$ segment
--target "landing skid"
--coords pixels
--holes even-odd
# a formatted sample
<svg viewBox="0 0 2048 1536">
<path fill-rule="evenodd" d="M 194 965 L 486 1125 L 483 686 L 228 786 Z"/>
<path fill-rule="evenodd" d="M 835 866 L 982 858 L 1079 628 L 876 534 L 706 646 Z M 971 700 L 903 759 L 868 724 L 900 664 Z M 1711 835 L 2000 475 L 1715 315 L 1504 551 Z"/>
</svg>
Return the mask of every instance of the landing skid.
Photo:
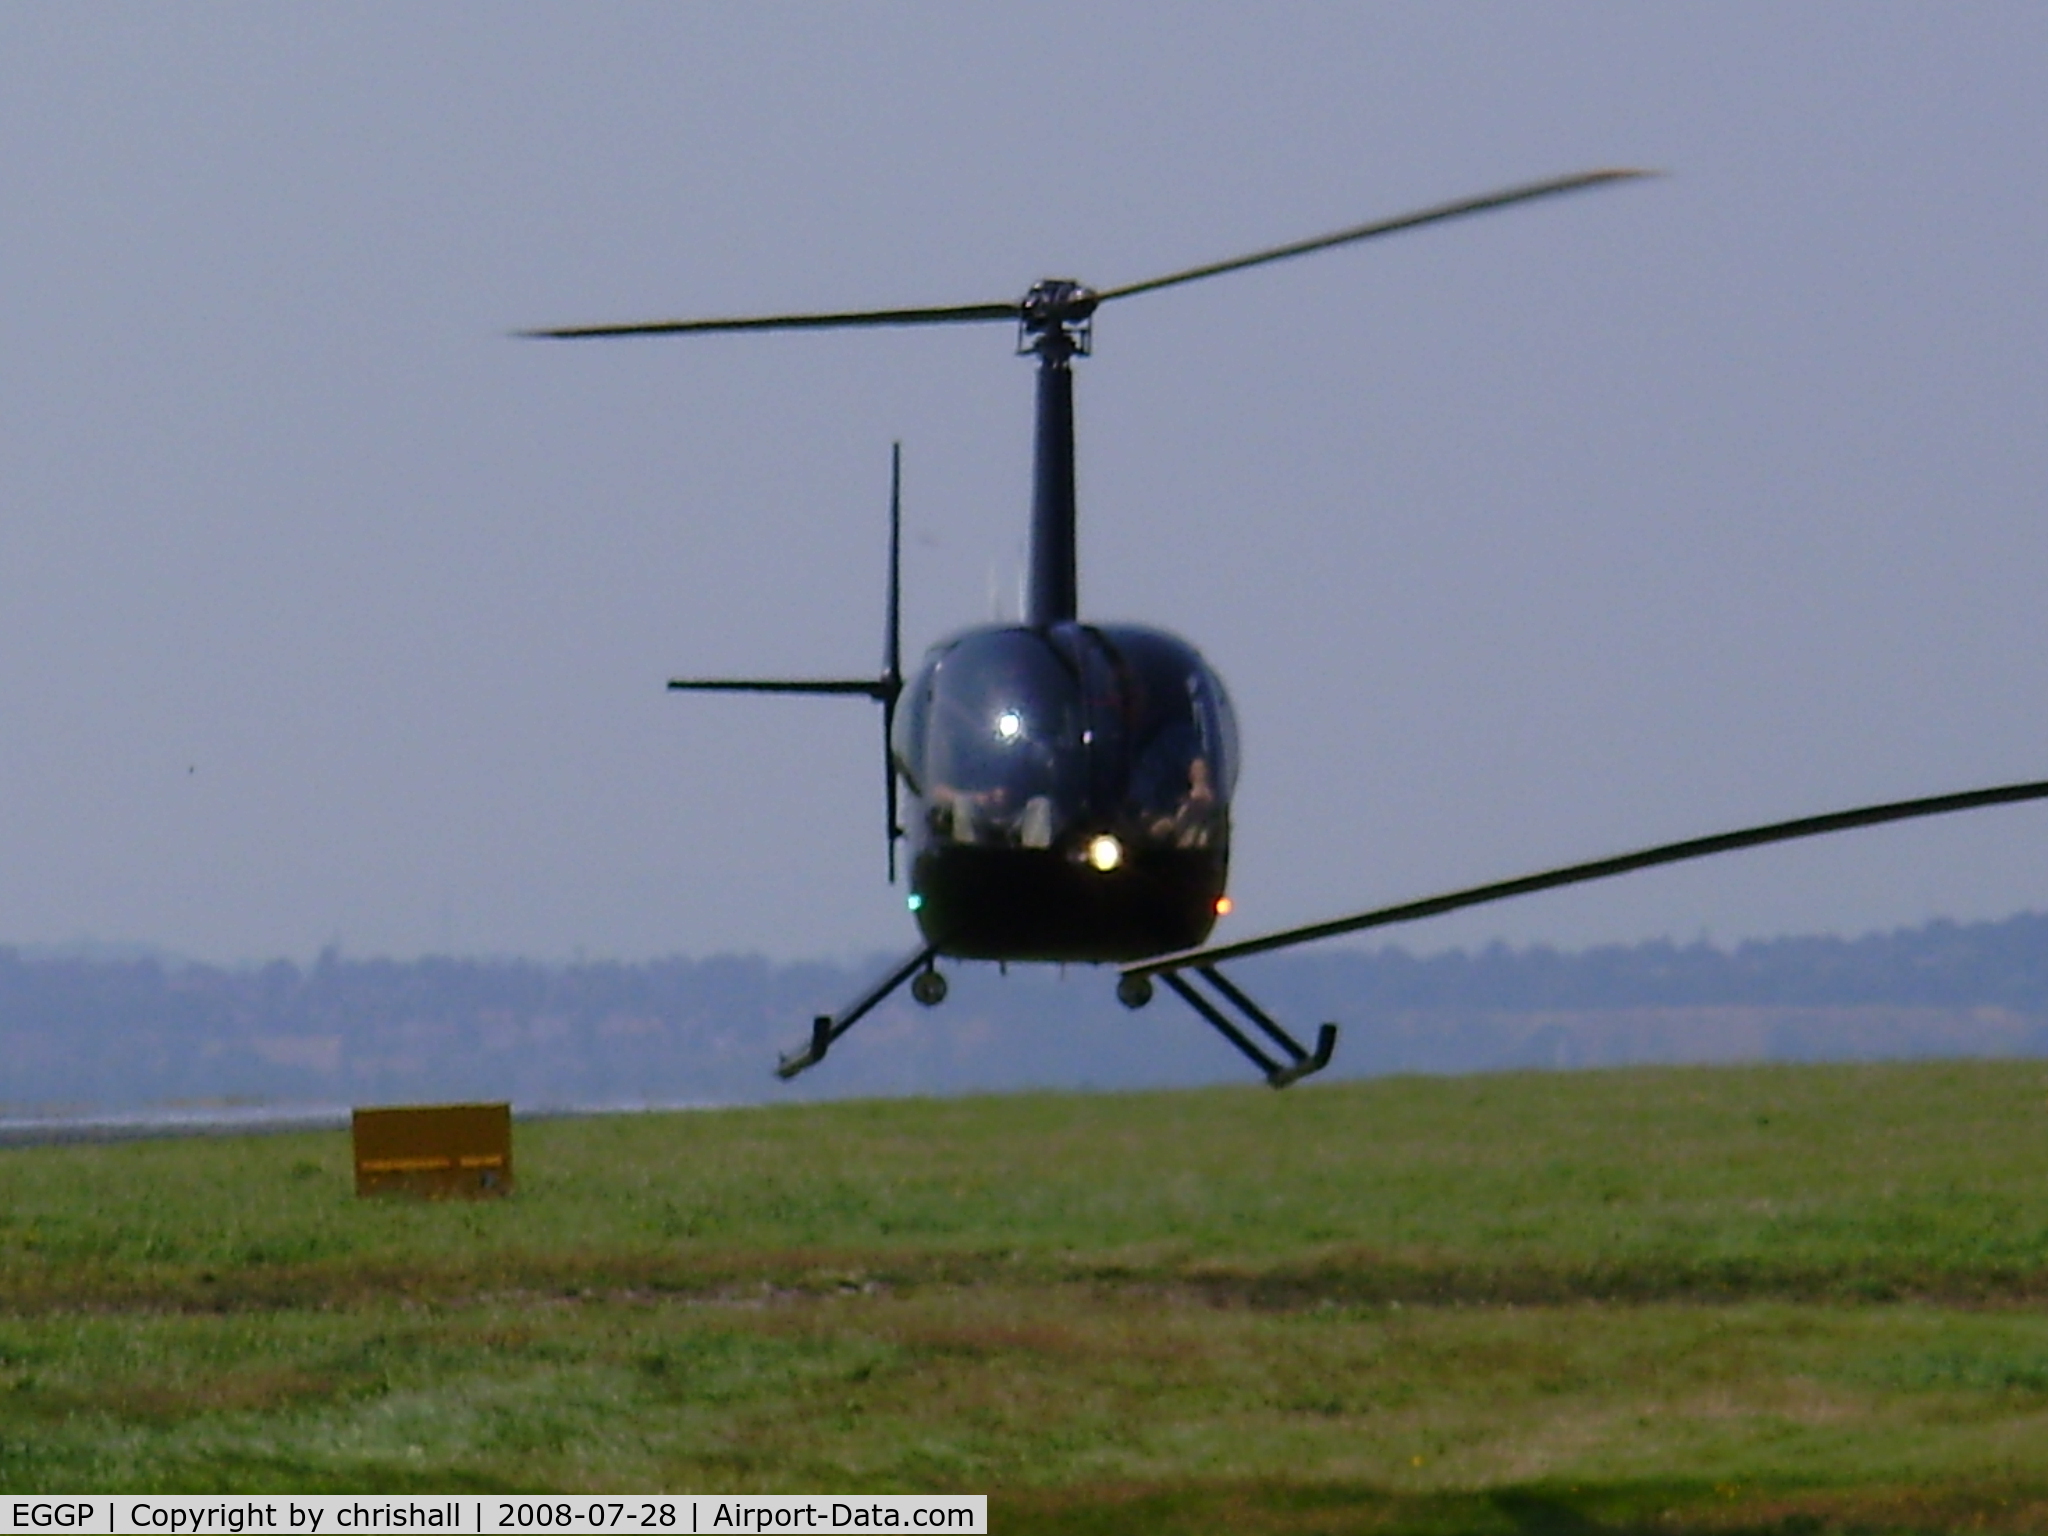
<svg viewBox="0 0 2048 1536">
<path fill-rule="evenodd" d="M 924 972 L 940 982 L 936 997 L 944 996 L 943 980 L 929 968 L 937 950 L 937 945 L 926 945 L 915 951 L 902 963 L 836 1015 L 819 1015 L 814 1020 L 810 1040 L 803 1049 L 781 1056 L 776 1071 L 778 1077 L 786 1081 L 823 1059 L 832 1043 L 915 974 Z M 928 1001 L 921 989 L 918 994 L 920 1002 Z"/>
<path fill-rule="evenodd" d="M 1286 1056 L 1284 1063 L 1267 1052 L 1176 970 L 1157 972 L 1158 977 L 1260 1069 L 1270 1087 L 1283 1088 L 1328 1066 L 1339 1031 L 1334 1023 L 1321 1024 L 1313 1052 L 1307 1049 L 1214 966 L 1204 965 L 1191 968 L 1241 1019 L 1251 1024 Z M 775 1075 L 787 1081 L 824 1059 L 832 1043 L 914 976 L 913 995 L 928 1007 L 945 997 L 944 980 L 932 965 L 939 946 L 930 943 L 914 951 L 839 1013 L 815 1016 L 807 1045 L 780 1058 Z M 1153 995 L 1144 978 L 1126 977 L 1119 985 L 1118 998 L 1131 1008 L 1142 1007 Z"/>
<path fill-rule="evenodd" d="M 1322 1070 L 1329 1064 L 1339 1031 L 1335 1023 L 1320 1024 L 1315 1049 L 1310 1052 L 1214 966 L 1202 965 L 1190 968 L 1241 1018 L 1254 1026 L 1287 1055 L 1286 1064 L 1274 1058 L 1228 1018 L 1218 1006 L 1194 987 L 1179 970 L 1160 971 L 1157 978 L 1165 983 L 1264 1073 L 1267 1084 L 1277 1090 Z"/>
</svg>

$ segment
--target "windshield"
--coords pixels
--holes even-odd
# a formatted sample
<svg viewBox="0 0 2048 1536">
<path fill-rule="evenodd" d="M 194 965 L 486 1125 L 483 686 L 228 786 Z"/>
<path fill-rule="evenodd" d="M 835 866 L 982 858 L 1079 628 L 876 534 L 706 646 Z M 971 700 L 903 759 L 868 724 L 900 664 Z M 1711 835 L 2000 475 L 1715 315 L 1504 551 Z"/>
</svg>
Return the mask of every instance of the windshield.
<svg viewBox="0 0 2048 1536">
<path fill-rule="evenodd" d="M 928 805 L 929 830 L 945 840 L 969 843 L 1003 842 L 1048 847 L 1085 794 L 1087 773 L 1078 683 L 1070 664 L 1039 631 L 1005 629 L 971 632 L 934 658 L 917 682 L 898 756 L 917 765 L 918 772 L 905 774 Z"/>
<path fill-rule="evenodd" d="M 1220 682 L 1190 645 L 1162 632 L 1130 626 L 1059 625 L 1047 631 L 1010 627 L 970 631 L 932 653 L 903 696 L 893 748 L 897 769 L 924 806 L 913 832 L 920 841 L 1050 848 L 1074 831 L 1114 831 L 1129 843 L 1181 848 L 1220 847 L 1227 834 L 1227 805 L 1236 773 L 1235 723 Z"/>
</svg>

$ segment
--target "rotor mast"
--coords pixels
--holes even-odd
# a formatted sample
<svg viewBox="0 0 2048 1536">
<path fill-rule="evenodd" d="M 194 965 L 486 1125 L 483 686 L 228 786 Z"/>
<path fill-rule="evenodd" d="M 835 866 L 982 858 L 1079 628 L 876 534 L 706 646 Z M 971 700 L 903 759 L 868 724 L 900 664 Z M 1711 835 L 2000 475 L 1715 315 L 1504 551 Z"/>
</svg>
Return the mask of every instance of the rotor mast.
<svg viewBox="0 0 2048 1536">
<path fill-rule="evenodd" d="M 1078 554 L 1072 359 L 1090 351 L 1092 315 L 1099 300 L 1096 292 L 1075 281 L 1049 279 L 1036 284 L 1020 306 L 1018 351 L 1038 358 L 1031 532 L 1025 622 L 1036 629 L 1078 618 Z"/>
</svg>

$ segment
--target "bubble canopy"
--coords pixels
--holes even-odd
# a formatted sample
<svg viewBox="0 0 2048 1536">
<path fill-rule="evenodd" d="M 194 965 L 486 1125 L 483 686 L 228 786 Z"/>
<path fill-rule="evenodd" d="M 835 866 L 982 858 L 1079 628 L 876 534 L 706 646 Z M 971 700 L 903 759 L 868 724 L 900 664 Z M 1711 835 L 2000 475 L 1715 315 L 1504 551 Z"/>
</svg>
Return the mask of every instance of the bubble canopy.
<svg viewBox="0 0 2048 1536">
<path fill-rule="evenodd" d="M 1031 931 L 1035 959 L 1111 959 L 1172 945 L 1213 923 L 1227 868 L 1230 799 L 1238 770 L 1237 730 L 1223 682 L 1190 644 L 1164 631 L 1136 626 L 1065 623 L 1047 626 L 991 626 L 963 632 L 932 650 L 903 692 L 890 748 L 909 795 L 904 826 L 911 845 L 911 888 L 920 924 L 951 953 L 973 952 L 986 931 L 988 948 L 1016 957 L 1015 927 Z"/>
</svg>

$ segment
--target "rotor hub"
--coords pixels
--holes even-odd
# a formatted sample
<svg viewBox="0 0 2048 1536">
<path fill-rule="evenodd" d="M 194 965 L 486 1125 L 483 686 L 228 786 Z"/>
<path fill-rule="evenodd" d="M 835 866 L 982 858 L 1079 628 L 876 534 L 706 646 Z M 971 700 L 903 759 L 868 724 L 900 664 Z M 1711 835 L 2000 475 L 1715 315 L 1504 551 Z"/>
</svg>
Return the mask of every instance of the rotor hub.
<svg viewBox="0 0 2048 1536">
<path fill-rule="evenodd" d="M 1019 305 L 1018 353 L 1036 353 L 1061 359 L 1076 355 L 1088 355 L 1092 336 L 1092 317 L 1101 300 L 1097 291 L 1079 282 L 1066 279 L 1044 279 L 1033 286 Z"/>
</svg>

